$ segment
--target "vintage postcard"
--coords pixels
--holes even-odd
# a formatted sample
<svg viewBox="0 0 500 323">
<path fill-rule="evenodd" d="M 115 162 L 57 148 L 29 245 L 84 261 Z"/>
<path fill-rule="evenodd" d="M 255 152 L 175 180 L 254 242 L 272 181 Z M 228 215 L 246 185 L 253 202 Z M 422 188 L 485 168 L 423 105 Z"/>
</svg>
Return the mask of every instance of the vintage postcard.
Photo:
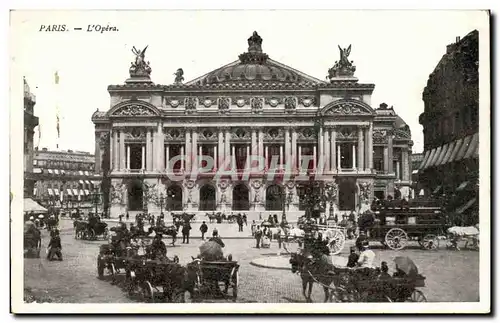
<svg viewBox="0 0 500 323">
<path fill-rule="evenodd" d="M 10 15 L 10 90 L 11 160 L 10 189 L 12 313 L 490 313 L 490 13 L 486 11 L 405 11 L 267 10 L 43 11 L 13 10 Z"/>
</svg>

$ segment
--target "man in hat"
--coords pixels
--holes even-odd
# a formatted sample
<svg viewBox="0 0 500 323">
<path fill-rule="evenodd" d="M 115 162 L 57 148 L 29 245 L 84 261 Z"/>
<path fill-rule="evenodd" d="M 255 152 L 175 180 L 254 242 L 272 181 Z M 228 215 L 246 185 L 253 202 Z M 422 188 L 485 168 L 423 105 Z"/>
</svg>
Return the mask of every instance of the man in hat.
<svg viewBox="0 0 500 323">
<path fill-rule="evenodd" d="M 62 253 L 62 249 L 61 240 L 59 235 L 59 231 L 56 229 L 52 231 L 51 232 L 51 239 L 47 247 L 47 259 L 51 262 L 54 258 L 54 256 L 57 256 L 58 260 L 61 261 L 63 260 Z"/>
<path fill-rule="evenodd" d="M 212 238 L 209 239 L 209 241 L 213 241 L 217 243 L 223 248 L 225 247 L 225 245 L 222 240 L 219 236 L 218 234 L 218 230 L 216 229 L 213 230 Z"/>
<path fill-rule="evenodd" d="M 348 258 L 347 267 L 353 268 L 356 267 L 358 262 L 359 256 L 356 252 L 356 248 L 353 246 L 351 246 L 350 249 L 350 254 Z"/>
<path fill-rule="evenodd" d="M 151 245 L 151 258 L 154 259 L 158 259 L 164 257 L 166 257 L 167 252 L 167 248 L 165 244 L 162 240 L 162 236 L 161 234 L 157 234 L 154 239 Z"/>
<path fill-rule="evenodd" d="M 256 248 L 260 248 L 260 247 L 261 240 L 263 233 L 259 225 L 257 225 L 254 236 L 255 236 L 256 242 Z"/>
<path fill-rule="evenodd" d="M 366 240 L 362 242 L 361 252 L 359 256 L 358 263 L 359 267 L 364 268 L 374 268 L 375 253 L 371 250 L 369 248 L 369 242 Z"/>
<path fill-rule="evenodd" d="M 203 221 L 202 225 L 200 227 L 200 231 L 202 236 L 201 239 L 204 240 L 206 239 L 204 237 L 206 233 L 208 231 L 208 227 L 205 221 Z"/>
<path fill-rule="evenodd" d="M 185 222 L 183 225 L 182 231 L 183 239 L 183 243 L 185 243 L 189 244 L 189 238 L 190 234 L 191 226 L 189 222 Z"/>
</svg>

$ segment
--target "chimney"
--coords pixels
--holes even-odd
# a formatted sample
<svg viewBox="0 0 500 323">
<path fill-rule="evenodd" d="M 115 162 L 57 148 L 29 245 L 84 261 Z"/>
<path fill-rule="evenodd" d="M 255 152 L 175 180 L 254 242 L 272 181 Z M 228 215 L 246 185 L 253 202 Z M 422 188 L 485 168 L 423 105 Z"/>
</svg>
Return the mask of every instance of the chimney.
<svg viewBox="0 0 500 323">
<path fill-rule="evenodd" d="M 457 36 L 456 39 L 456 43 L 459 43 L 460 41 L 460 36 Z"/>
</svg>

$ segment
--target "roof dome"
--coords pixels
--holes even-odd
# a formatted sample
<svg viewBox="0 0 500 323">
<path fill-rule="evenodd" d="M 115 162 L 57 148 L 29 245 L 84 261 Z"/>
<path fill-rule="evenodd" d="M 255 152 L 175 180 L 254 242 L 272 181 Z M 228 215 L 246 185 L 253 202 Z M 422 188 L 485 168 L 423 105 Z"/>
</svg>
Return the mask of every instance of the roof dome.
<svg viewBox="0 0 500 323">
<path fill-rule="evenodd" d="M 301 75 L 292 69 L 282 65 L 269 59 L 268 55 L 262 52 L 262 39 L 255 31 L 252 36 L 248 39 L 248 52 L 239 55 L 239 61 L 215 70 L 205 75 L 203 78 L 199 79 L 197 83 L 201 85 L 206 85 L 224 83 L 244 83 L 256 81 L 260 82 L 281 83 L 297 83 L 308 82 Z"/>
</svg>

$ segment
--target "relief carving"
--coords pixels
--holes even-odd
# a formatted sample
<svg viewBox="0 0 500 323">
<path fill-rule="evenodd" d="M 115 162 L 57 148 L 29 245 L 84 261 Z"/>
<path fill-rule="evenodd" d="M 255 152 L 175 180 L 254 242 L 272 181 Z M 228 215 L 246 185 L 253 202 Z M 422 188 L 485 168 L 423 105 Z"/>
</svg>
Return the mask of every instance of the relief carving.
<svg viewBox="0 0 500 323">
<path fill-rule="evenodd" d="M 299 97 L 298 102 L 299 100 L 299 104 L 304 105 L 302 106 L 307 107 L 314 106 L 316 104 L 316 100 L 315 97 Z"/>
<path fill-rule="evenodd" d="M 247 98 L 240 97 L 236 98 L 233 98 L 232 100 L 232 104 L 237 106 L 241 108 L 242 107 L 250 104 L 250 98 Z"/>
<path fill-rule="evenodd" d="M 132 104 L 125 106 L 118 109 L 113 113 L 113 116 L 152 116 L 157 114 L 151 109 L 147 107 L 140 105 L 135 104 Z"/>
<path fill-rule="evenodd" d="M 289 97 L 285 98 L 285 110 L 289 113 L 294 112 L 296 108 L 296 101 L 294 97 Z"/>
<path fill-rule="evenodd" d="M 265 98 L 265 104 L 272 106 L 270 107 L 275 107 L 284 102 L 282 98 L 277 98 L 273 97 L 271 98 Z"/>
<path fill-rule="evenodd" d="M 218 108 L 220 113 L 228 113 L 229 111 L 229 106 L 230 102 L 229 98 L 221 97 L 218 100 Z"/>
<path fill-rule="evenodd" d="M 262 113 L 263 103 L 263 99 L 258 97 L 256 97 L 251 100 L 251 105 L 252 113 Z"/>
</svg>

